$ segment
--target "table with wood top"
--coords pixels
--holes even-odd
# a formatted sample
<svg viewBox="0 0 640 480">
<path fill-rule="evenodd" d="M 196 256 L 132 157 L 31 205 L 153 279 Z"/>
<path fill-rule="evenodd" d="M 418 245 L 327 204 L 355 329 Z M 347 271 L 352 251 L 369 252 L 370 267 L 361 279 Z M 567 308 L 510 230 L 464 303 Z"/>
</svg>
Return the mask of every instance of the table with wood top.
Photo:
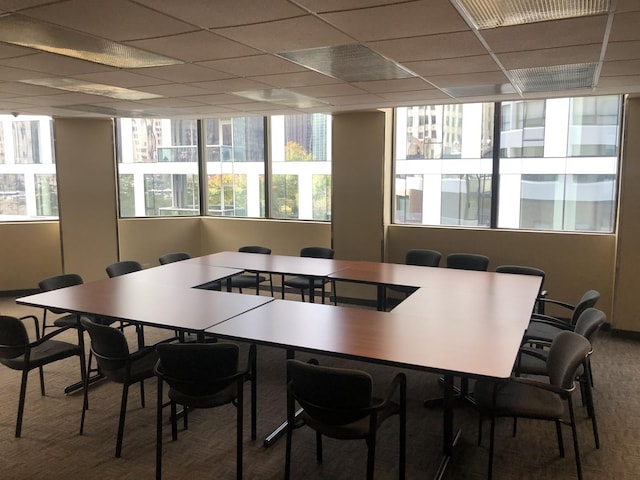
<svg viewBox="0 0 640 480">
<path fill-rule="evenodd" d="M 127 275 L 19 298 L 18 303 L 40 307 L 53 307 L 80 314 L 97 315 L 164 328 L 178 329 L 195 333 L 201 338 L 208 334 L 285 348 L 291 357 L 296 350 L 340 356 L 401 367 L 441 373 L 445 376 L 443 447 L 444 457 L 436 476 L 441 477 L 450 458 L 455 441 L 453 423 L 453 376 L 509 378 L 523 334 L 528 324 L 540 286 L 540 277 L 393 264 L 232 252 L 221 252 L 132 273 Z M 245 295 L 194 288 L 212 281 L 226 279 L 245 270 L 387 285 L 414 286 L 418 289 L 391 312 L 280 300 L 265 296 Z"/>
</svg>

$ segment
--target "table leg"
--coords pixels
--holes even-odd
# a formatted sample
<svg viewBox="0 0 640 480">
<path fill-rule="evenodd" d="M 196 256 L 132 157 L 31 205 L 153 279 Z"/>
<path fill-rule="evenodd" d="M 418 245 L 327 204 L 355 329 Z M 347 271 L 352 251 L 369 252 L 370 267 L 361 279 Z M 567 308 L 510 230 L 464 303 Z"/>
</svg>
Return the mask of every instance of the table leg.
<svg viewBox="0 0 640 480">
<path fill-rule="evenodd" d="M 314 290 L 315 281 L 314 277 L 309 277 L 309 301 L 310 303 L 314 303 L 315 299 Z"/>
<path fill-rule="evenodd" d="M 377 287 L 377 310 L 380 311 L 385 311 L 386 309 L 386 287 L 383 285 L 378 284 Z"/>
<path fill-rule="evenodd" d="M 443 456 L 435 477 L 438 480 L 442 478 L 453 453 L 453 449 L 462 433 L 459 429 L 454 436 L 453 418 L 454 398 L 454 393 L 453 376 L 449 374 L 444 375 L 443 418 Z"/>
</svg>

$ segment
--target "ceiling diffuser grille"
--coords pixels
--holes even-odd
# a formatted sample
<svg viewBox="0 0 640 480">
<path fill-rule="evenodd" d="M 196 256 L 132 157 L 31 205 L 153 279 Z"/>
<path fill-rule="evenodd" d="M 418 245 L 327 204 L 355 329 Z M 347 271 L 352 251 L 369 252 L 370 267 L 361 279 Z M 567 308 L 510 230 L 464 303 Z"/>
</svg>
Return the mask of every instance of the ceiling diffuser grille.
<svg viewBox="0 0 640 480">
<path fill-rule="evenodd" d="M 326 75 L 348 82 L 369 81 L 399 79 L 415 77 L 416 75 L 404 68 L 374 52 L 365 46 L 357 44 L 315 48 L 278 53 L 278 55 L 305 67 Z"/>
<path fill-rule="evenodd" d="M 610 0 L 548 0 L 544 1 L 538 0 L 452 0 L 460 8 L 461 12 L 468 18 L 477 29 L 487 29 L 505 26 L 531 23 L 607 13 L 610 7 Z"/>
<path fill-rule="evenodd" d="M 515 84 L 519 87 L 522 92 L 535 92 L 552 91 L 585 88 L 591 88 L 594 83 L 594 79 L 597 63 L 580 63 L 582 64 L 563 65 L 510 70 L 509 72 Z"/>
</svg>

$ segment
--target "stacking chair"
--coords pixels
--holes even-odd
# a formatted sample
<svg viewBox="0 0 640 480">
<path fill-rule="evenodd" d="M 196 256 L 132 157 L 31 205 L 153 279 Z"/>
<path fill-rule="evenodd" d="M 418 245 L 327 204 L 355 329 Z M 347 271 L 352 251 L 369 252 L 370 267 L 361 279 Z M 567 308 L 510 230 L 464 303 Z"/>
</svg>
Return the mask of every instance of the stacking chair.
<svg viewBox="0 0 640 480">
<path fill-rule="evenodd" d="M 574 330 L 578 319 L 584 310 L 595 307 L 596 304 L 600 297 L 600 293 L 595 290 L 588 290 L 582 296 L 578 302 L 574 305 L 561 301 L 548 298 L 539 299 L 540 303 L 556 305 L 569 311 L 571 315 L 570 317 L 559 317 L 534 313 L 524 336 L 525 341 L 529 339 L 544 340 L 550 343 L 556 335 L 562 331 L 567 330 Z"/>
<path fill-rule="evenodd" d="M 106 272 L 109 278 L 113 278 L 142 270 L 142 266 L 139 262 L 131 260 L 126 260 L 113 263 L 105 268 Z M 136 332 L 138 337 L 138 345 L 140 349 L 144 346 L 144 334 L 142 325 L 138 324 L 127 324 L 132 325 L 136 328 Z M 121 328 L 128 325 L 121 321 L 120 324 Z"/>
<path fill-rule="evenodd" d="M 239 364 L 239 347 L 234 343 L 192 344 L 161 344 L 157 346 L 159 360 L 154 371 L 158 378 L 157 411 L 156 478 L 161 480 L 162 454 L 162 430 L 163 418 L 162 411 L 164 404 L 163 383 L 169 384 L 168 394 L 171 413 L 172 439 L 177 441 L 177 404 L 184 406 L 185 429 L 187 426 L 188 409 L 201 408 L 211 408 L 231 404 L 236 407 L 236 479 L 242 479 L 243 437 L 243 388 L 246 381 L 251 381 L 251 439 L 256 440 L 256 387 L 255 380 L 256 352 L 255 345 L 251 345 L 247 365 L 240 369 Z"/>
<path fill-rule="evenodd" d="M 564 457 L 564 448 L 561 429 L 561 424 L 570 424 L 572 431 L 578 480 L 582 480 L 582 473 L 572 394 L 575 389 L 576 373 L 591 351 L 591 345 L 585 337 L 574 332 L 564 331 L 555 338 L 550 347 L 546 364 L 549 381 L 545 382 L 523 377 L 512 377 L 508 381 L 490 380 L 477 380 L 475 388 L 474 397 L 480 416 L 478 441 L 481 441 L 482 429 L 482 418 L 488 416 L 491 420 L 488 478 L 492 479 L 495 429 L 495 419 L 499 417 L 524 418 L 553 421 L 555 424 L 560 455 Z M 568 407 L 569 419 L 565 420 L 565 403 Z"/>
<path fill-rule="evenodd" d="M 284 298 L 285 292 L 285 286 L 299 290 L 301 294 L 301 298 L 304 303 L 304 292 L 309 289 L 310 284 L 308 276 L 297 276 L 283 281 L 282 294 L 282 298 Z M 335 252 L 332 248 L 310 246 L 312 247 L 305 247 L 300 250 L 300 257 L 333 259 Z M 323 278 L 315 278 L 313 281 L 313 289 L 321 289 L 322 295 L 322 303 L 325 303 L 325 296 L 326 292 L 325 288 L 326 284 L 330 282 L 332 286 L 332 291 L 334 298 L 334 305 L 337 305 L 337 298 L 335 290 L 335 281 Z"/>
<path fill-rule="evenodd" d="M 576 378 L 580 383 L 583 402 L 586 406 L 588 414 L 592 421 L 592 426 L 596 448 L 600 447 L 599 437 L 592 392 L 593 382 L 591 363 L 591 358 L 593 347 L 599 332 L 606 320 L 606 315 L 601 311 L 594 308 L 588 308 L 582 312 L 575 326 L 574 332 L 586 338 L 591 343 L 591 350 L 584 363 L 578 369 Z M 531 346 L 522 347 L 516 365 L 516 374 L 547 376 L 548 347 L 549 343 L 543 341 L 539 342 L 533 341 Z"/>
<path fill-rule="evenodd" d="M 537 276 L 541 277 L 541 282 L 536 303 L 535 312 L 537 313 L 544 314 L 544 302 L 541 300 L 547 297 L 547 293 L 544 289 L 544 282 L 546 275 L 545 271 L 535 267 L 516 265 L 501 265 L 495 268 L 496 273 L 501 273 L 525 275 Z"/>
<path fill-rule="evenodd" d="M 260 275 L 260 272 L 247 272 L 231 277 L 231 284 L 232 288 L 238 288 L 241 294 L 243 288 L 256 288 L 256 295 L 259 295 L 259 285 L 267 280 L 267 277 Z M 262 254 L 271 254 L 271 249 L 266 247 L 258 246 L 243 246 L 238 249 L 239 252 Z M 268 278 L 270 285 L 271 296 L 273 296 L 273 283 L 272 274 L 270 273 Z"/>
<path fill-rule="evenodd" d="M 295 360 L 287 360 L 288 383 L 287 394 L 287 426 L 285 473 L 285 480 L 290 479 L 292 441 L 295 424 L 295 401 L 302 407 L 302 417 L 304 424 L 316 431 L 316 454 L 318 463 L 322 463 L 322 434 L 332 438 L 349 440 L 356 439 L 364 439 L 368 447 L 367 466 L 367 480 L 374 480 L 374 471 L 377 430 L 386 419 L 393 415 L 399 415 L 399 460 L 398 475 L 400 480 L 405 479 L 406 403 L 406 376 L 401 373 L 396 375 L 388 388 L 384 399 L 377 398 L 372 395 L 373 382 L 371 376 L 365 372 L 357 370 L 327 367 Z M 392 400 L 397 395 L 397 401 Z"/>
<path fill-rule="evenodd" d="M 490 259 L 486 256 L 477 254 L 465 253 L 452 253 L 446 256 L 446 264 L 447 268 L 467 270 L 487 271 Z"/>
<path fill-rule="evenodd" d="M 40 337 L 37 317 L 31 315 L 20 318 L 1 315 L 0 320 L 0 363 L 14 370 L 22 371 L 22 376 L 15 433 L 15 437 L 20 437 L 22 425 L 28 375 L 29 371 L 36 368 L 39 370 L 41 395 L 45 396 L 45 390 L 43 366 L 73 356 L 79 356 L 81 375 L 84 379 L 84 357 L 83 352 L 79 345 L 53 339 L 70 327 L 63 327 L 55 330 L 47 335 Z M 32 319 L 35 325 L 36 339 L 31 343 L 23 320 Z"/>
<path fill-rule="evenodd" d="M 168 253 L 163 255 L 158 258 L 160 265 L 163 265 L 179 261 L 186 260 L 192 258 L 190 254 L 185 252 L 174 252 Z"/>
<path fill-rule="evenodd" d="M 78 328 L 78 316 L 60 309 L 52 308 L 44 309 L 42 324 L 42 335 L 46 335 L 46 328 L 63 327 L 69 327 Z M 77 274 L 71 273 L 49 277 L 42 280 L 38 284 L 41 291 L 45 292 L 82 284 L 83 280 L 81 276 Z M 64 315 L 53 320 L 53 325 L 47 325 L 47 313 L 58 315 Z"/>
<path fill-rule="evenodd" d="M 106 267 L 106 271 L 109 277 L 111 278 L 142 270 L 142 266 L 139 262 L 130 260 L 132 261 L 122 261 L 116 262 Z"/>
<path fill-rule="evenodd" d="M 130 354 L 127 341 L 122 331 L 116 328 L 95 323 L 83 317 L 81 321 L 83 328 L 87 330 L 91 339 L 91 350 L 92 356 L 96 358 L 101 373 L 111 381 L 122 384 L 122 391 L 120 412 L 116 444 L 115 456 L 120 458 L 121 454 L 129 386 L 140 381 L 141 393 L 141 406 L 145 407 L 144 379 L 153 377 L 154 369 L 158 356 L 154 346 L 146 347 Z M 88 406 L 88 387 L 85 376 L 85 383 L 83 405 L 80 428 L 80 434 L 83 433 L 85 417 Z M 91 370 L 91 355 L 86 369 Z"/>
<path fill-rule="evenodd" d="M 432 267 L 438 267 L 442 256 L 440 252 L 434 250 L 424 249 L 409 249 L 405 255 L 405 264 L 410 265 Z M 405 297 L 408 296 L 416 290 L 414 287 L 410 287 L 399 285 L 395 285 L 386 287 L 391 290 L 400 292 L 405 294 Z"/>
</svg>

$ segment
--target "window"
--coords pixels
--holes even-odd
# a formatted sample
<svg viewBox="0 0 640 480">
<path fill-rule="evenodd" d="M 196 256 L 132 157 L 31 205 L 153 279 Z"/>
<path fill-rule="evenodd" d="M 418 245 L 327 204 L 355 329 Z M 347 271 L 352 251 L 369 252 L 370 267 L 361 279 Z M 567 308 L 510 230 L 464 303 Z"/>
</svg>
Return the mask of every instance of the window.
<svg viewBox="0 0 640 480">
<path fill-rule="evenodd" d="M 395 146 L 395 222 L 430 225 L 459 225 L 481 227 L 490 227 L 492 160 L 491 161 L 494 105 L 490 103 L 405 107 L 396 109 L 396 138 L 406 138 L 405 143 L 397 142 Z M 432 134 L 421 140 L 412 134 L 402 135 L 412 117 L 430 119 Z"/>
<path fill-rule="evenodd" d="M 141 119 L 119 119 L 118 124 L 118 176 L 121 217 L 176 215 L 201 215 L 245 217 L 331 221 L 331 117 L 325 114 L 306 114 L 289 116 L 220 118 L 197 120 Z M 203 159 L 205 176 L 202 184 L 199 176 L 200 155 Z M 270 148 L 267 155 L 265 130 L 270 132 Z M 206 209 L 200 205 L 200 188 L 203 188 Z M 199 149 L 199 137 L 205 145 Z"/>
<path fill-rule="evenodd" d="M 503 102 L 494 105 L 499 114 L 500 137 L 493 140 L 493 104 L 473 104 L 396 108 L 396 138 L 407 138 L 406 142 L 398 142 L 395 147 L 395 199 L 394 222 L 427 225 L 451 225 L 539 230 L 613 232 L 615 217 L 621 111 L 621 97 L 617 96 L 592 97 Z M 430 110 L 440 116 L 437 141 L 420 141 L 407 130 L 408 118 L 417 115 L 426 115 Z M 499 152 L 498 158 L 493 159 L 494 141 Z M 491 190 L 497 187 L 499 195 L 493 195 Z M 491 211 L 497 212 L 497 218 L 491 218 Z"/>
<path fill-rule="evenodd" d="M 49 117 L 23 116 L 17 117 L 0 115 L 0 220 L 10 221 L 53 219 L 58 218 L 57 188 L 53 147 L 52 122 Z"/>
<path fill-rule="evenodd" d="M 199 177 L 197 120 L 180 120 L 133 118 L 118 119 L 118 178 L 120 197 L 120 217 L 139 216 L 161 216 L 200 215 L 199 186 Z"/>
</svg>

